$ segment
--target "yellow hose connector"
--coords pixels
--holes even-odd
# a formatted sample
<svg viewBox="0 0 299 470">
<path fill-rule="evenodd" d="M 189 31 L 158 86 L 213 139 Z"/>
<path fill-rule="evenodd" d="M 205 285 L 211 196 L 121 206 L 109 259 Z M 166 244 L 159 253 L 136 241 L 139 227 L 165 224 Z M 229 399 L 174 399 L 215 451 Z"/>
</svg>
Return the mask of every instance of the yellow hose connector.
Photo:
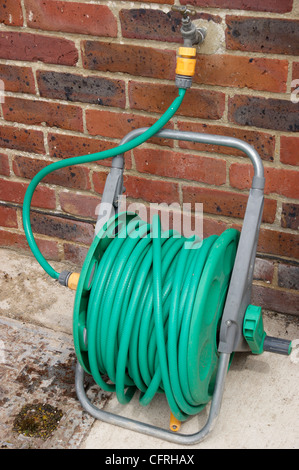
<svg viewBox="0 0 299 470">
<path fill-rule="evenodd" d="M 170 422 L 169 426 L 171 431 L 176 432 L 178 432 L 181 426 L 181 421 L 179 421 L 170 411 Z"/>
<path fill-rule="evenodd" d="M 180 47 L 178 53 L 176 69 L 176 74 L 184 76 L 191 77 L 193 76 L 195 72 L 196 60 L 196 48 L 192 47 Z"/>
<path fill-rule="evenodd" d="M 81 274 L 73 272 L 75 273 L 71 273 L 71 274 L 68 279 L 68 284 L 67 284 L 70 289 L 75 290 L 76 290 L 78 285 L 80 275 Z"/>
</svg>

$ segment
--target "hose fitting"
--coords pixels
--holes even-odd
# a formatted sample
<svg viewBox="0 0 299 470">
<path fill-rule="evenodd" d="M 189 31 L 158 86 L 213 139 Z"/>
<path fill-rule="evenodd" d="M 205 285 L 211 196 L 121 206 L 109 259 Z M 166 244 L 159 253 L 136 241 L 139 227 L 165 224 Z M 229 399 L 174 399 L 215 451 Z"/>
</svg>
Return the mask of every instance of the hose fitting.
<svg viewBox="0 0 299 470">
<path fill-rule="evenodd" d="M 196 47 L 180 47 L 178 53 L 176 69 L 176 77 L 175 81 L 176 85 L 180 88 L 187 88 L 191 87 L 192 83 L 192 78 L 195 72 L 196 60 Z"/>
<path fill-rule="evenodd" d="M 58 282 L 62 285 L 66 287 L 68 287 L 73 290 L 76 290 L 79 280 L 80 274 L 78 273 L 74 273 L 67 271 L 62 271 L 59 275 Z"/>
<path fill-rule="evenodd" d="M 191 87 L 192 83 L 192 77 L 195 73 L 196 57 L 196 48 L 192 46 L 200 44 L 204 41 L 206 34 L 206 30 L 203 28 L 197 28 L 190 18 L 196 14 L 196 11 L 187 6 L 177 6 L 175 5 L 171 7 L 173 11 L 181 13 L 182 17 L 182 23 L 181 32 L 185 46 L 179 48 L 176 71 L 176 77 L 175 82 L 178 88 L 182 88 L 186 89 Z"/>
</svg>

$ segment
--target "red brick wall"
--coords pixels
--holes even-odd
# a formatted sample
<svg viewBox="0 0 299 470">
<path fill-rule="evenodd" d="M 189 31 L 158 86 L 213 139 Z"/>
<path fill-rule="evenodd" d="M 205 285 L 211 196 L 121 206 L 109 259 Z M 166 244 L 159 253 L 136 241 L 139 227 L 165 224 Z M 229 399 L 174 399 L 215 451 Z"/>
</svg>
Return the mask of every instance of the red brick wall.
<svg viewBox="0 0 299 470">
<path fill-rule="evenodd" d="M 266 175 L 266 199 L 256 264 L 253 301 L 274 312 L 298 315 L 299 255 L 298 223 L 299 217 L 299 104 L 291 102 L 292 80 L 299 79 L 299 0 L 183 0 L 119 1 L 2 0 L 0 7 L 0 77 L 5 83 L 5 102 L 1 105 L 0 130 L 0 246 L 28 252 L 21 221 L 22 200 L 30 180 L 38 170 L 57 159 L 80 155 L 112 147 L 131 129 L 152 124 L 177 94 L 174 80 L 176 51 L 181 40 L 179 15 L 169 11 L 172 4 L 192 4 L 196 9 L 195 21 L 208 29 L 207 38 L 199 53 L 194 83 L 177 115 L 169 125 L 173 128 L 235 136 L 252 144 L 263 158 Z M 252 172 L 251 164 L 238 151 L 189 143 L 154 140 L 127 156 L 125 182 L 128 200 L 138 199 L 147 202 L 203 202 L 205 213 L 204 232 L 206 236 L 232 226 L 241 226 Z M 40 247 L 49 259 L 82 263 L 93 234 L 95 208 L 99 201 L 109 166 L 109 161 L 75 167 L 52 174 L 40 185 L 33 200 L 32 223 Z"/>
</svg>

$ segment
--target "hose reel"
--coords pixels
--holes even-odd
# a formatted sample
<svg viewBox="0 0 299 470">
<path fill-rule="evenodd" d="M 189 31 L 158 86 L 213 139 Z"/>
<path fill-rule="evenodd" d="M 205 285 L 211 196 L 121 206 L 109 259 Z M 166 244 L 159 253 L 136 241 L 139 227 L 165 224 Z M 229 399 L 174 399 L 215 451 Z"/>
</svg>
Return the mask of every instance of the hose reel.
<svg viewBox="0 0 299 470">
<path fill-rule="evenodd" d="M 85 371 L 92 375 L 97 384 L 106 391 L 115 391 L 120 403 L 125 404 L 130 400 L 136 389 L 141 391 L 140 404 L 148 404 L 157 392 L 165 392 L 171 410 L 176 419 L 183 420 L 190 415 L 198 413 L 210 400 L 213 394 L 219 355 L 217 351 L 217 337 L 227 290 L 235 258 L 239 235 L 237 230 L 229 229 L 219 236 L 212 236 L 202 241 L 197 237 L 193 240 L 188 240 L 174 232 L 160 233 L 159 219 L 154 219 L 152 225 L 142 221 L 136 213 L 121 213 L 110 219 L 95 238 L 83 265 L 76 293 L 73 322 L 74 343 L 78 359 Z M 107 377 L 115 385 L 107 384 Z"/>
<path fill-rule="evenodd" d="M 229 228 L 219 236 L 214 235 L 200 241 L 197 237 L 191 242 L 200 247 L 192 250 L 184 249 L 185 237 L 174 238 L 174 233 L 161 233 L 159 217 L 154 219 L 152 224 L 147 224 L 134 213 L 118 213 L 117 198 L 123 194 L 123 176 L 124 158 L 123 154 L 114 157 L 104 190 L 96 227 L 96 234 L 82 268 L 75 298 L 73 325 L 74 342 L 78 360 L 76 372 L 76 389 L 78 398 L 86 411 L 99 420 L 176 443 L 188 445 L 200 442 L 211 430 L 219 414 L 226 376 L 235 351 L 250 351 L 255 354 L 269 351 L 287 355 L 291 350 L 291 341 L 266 336 L 263 326 L 261 308 L 250 305 L 254 263 L 263 207 L 264 174 L 260 157 L 250 145 L 238 139 L 220 136 L 164 129 L 156 133 L 157 137 L 232 147 L 243 151 L 253 162 L 254 173 L 241 233 Z M 140 390 L 140 404 L 147 405 L 156 393 L 165 393 L 171 412 L 171 431 L 101 410 L 89 401 L 84 388 L 84 373 L 91 374 L 102 389 L 115 392 L 119 401 L 124 404 L 131 399 L 136 390 Z M 207 421 L 203 428 L 196 433 L 189 435 L 172 431 L 180 428 L 180 422 L 201 411 L 209 403 L 211 404 Z M 130 132 L 120 143 L 124 144 L 145 132 L 146 127 Z"/>
</svg>

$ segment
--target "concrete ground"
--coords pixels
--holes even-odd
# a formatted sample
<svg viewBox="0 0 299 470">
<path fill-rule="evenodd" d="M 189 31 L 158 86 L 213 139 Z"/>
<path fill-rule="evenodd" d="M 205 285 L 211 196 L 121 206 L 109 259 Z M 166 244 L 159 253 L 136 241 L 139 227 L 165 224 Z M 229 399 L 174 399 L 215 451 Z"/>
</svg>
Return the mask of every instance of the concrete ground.
<svg viewBox="0 0 299 470">
<path fill-rule="evenodd" d="M 299 443 L 299 323 L 297 318 L 264 313 L 265 329 L 270 336 L 278 336 L 292 340 L 294 347 L 291 356 L 287 357 L 264 352 L 260 357 L 245 353 L 236 354 L 226 380 L 224 396 L 218 421 L 211 434 L 201 443 L 191 447 L 179 446 L 97 421 L 83 411 L 77 399 L 74 386 L 74 370 L 76 361 L 72 338 L 72 309 L 75 294 L 47 276 L 32 257 L 23 256 L 13 251 L 0 249 L 0 419 L 0 448 L 13 449 L 29 448 L 44 449 L 181 449 L 222 449 L 226 448 L 241 449 L 299 449 Z M 167 429 L 169 422 L 169 412 L 163 396 L 158 396 L 147 409 L 140 406 L 137 398 L 125 407 L 119 404 L 113 395 L 102 394 L 91 378 L 87 378 L 88 395 L 100 408 L 159 426 Z M 208 413 L 204 411 L 182 425 L 182 433 L 194 433 L 202 427 Z M 66 264 L 53 263 L 60 272 Z"/>
</svg>

